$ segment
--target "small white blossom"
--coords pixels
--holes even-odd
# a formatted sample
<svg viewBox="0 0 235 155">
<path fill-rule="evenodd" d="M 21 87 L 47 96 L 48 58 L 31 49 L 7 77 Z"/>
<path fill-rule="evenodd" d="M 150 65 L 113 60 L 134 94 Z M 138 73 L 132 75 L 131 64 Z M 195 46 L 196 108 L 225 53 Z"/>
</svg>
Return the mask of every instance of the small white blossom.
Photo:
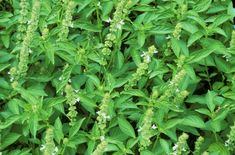
<svg viewBox="0 0 235 155">
<path fill-rule="evenodd" d="M 76 102 L 80 102 L 80 98 L 78 98 L 80 97 L 76 98 Z"/>
<path fill-rule="evenodd" d="M 11 75 L 10 71 L 8 71 L 7 74 L 10 75 Z"/>
<path fill-rule="evenodd" d="M 26 22 L 28 23 L 26 24 L 31 24 L 33 22 L 30 20 Z"/>
<path fill-rule="evenodd" d="M 124 21 L 122 19 L 118 24 L 117 22 L 116 28 L 120 30 L 122 27 L 123 24 L 124 26 Z"/>
<path fill-rule="evenodd" d="M 151 128 L 153 129 L 157 129 L 157 127 L 154 123 Z"/>
<path fill-rule="evenodd" d="M 174 85 L 174 82 L 172 81 L 171 80 L 169 85 L 171 86 Z"/>
<path fill-rule="evenodd" d="M 45 149 L 46 148 L 45 144 L 42 144 L 40 148 L 41 151 Z"/>
<path fill-rule="evenodd" d="M 226 140 L 224 145 L 227 147 L 228 145 L 229 147 L 230 142 L 229 138 L 228 140 Z"/>
<path fill-rule="evenodd" d="M 33 52 L 30 48 L 28 52 L 31 54 Z"/>
<path fill-rule="evenodd" d="M 186 152 L 186 150 L 183 146 L 182 151 L 185 152 Z"/>
<path fill-rule="evenodd" d="M 145 58 L 147 62 L 148 64 L 151 60 L 150 56 L 148 55 L 147 54 Z"/>
<path fill-rule="evenodd" d="M 112 118 L 108 115 L 107 117 L 106 115 L 106 119 L 109 120 Z"/>
<path fill-rule="evenodd" d="M 99 111 L 96 112 L 99 116 L 101 112 Z"/>
<path fill-rule="evenodd" d="M 68 82 L 71 83 L 71 79 L 69 79 Z"/>
<path fill-rule="evenodd" d="M 101 5 L 100 1 L 99 3 L 98 1 L 97 6 L 100 8 L 102 8 Z"/>
<path fill-rule="evenodd" d="M 54 152 L 58 152 L 58 147 L 56 146 L 54 150 Z"/>
<path fill-rule="evenodd" d="M 59 81 L 61 81 L 63 78 L 64 77 L 59 77 Z"/>
<path fill-rule="evenodd" d="M 74 92 L 77 93 L 80 91 L 77 89 L 75 89 Z"/>
<path fill-rule="evenodd" d="M 14 81 L 14 77 L 11 77 L 10 80 L 10 82 L 13 82 Z"/>
<path fill-rule="evenodd" d="M 171 38 L 171 36 L 169 34 L 166 38 L 167 40 Z"/>
<path fill-rule="evenodd" d="M 69 25 L 72 29 L 74 26 L 74 24 L 72 23 Z"/>
<path fill-rule="evenodd" d="M 139 127 L 137 131 L 140 132 L 141 132 L 143 128 L 141 127 Z"/>
<path fill-rule="evenodd" d="M 176 93 L 180 92 L 180 91 L 177 87 L 176 92 Z"/>
<path fill-rule="evenodd" d="M 157 51 L 156 49 L 154 52 L 155 54 L 159 52 Z"/>
<path fill-rule="evenodd" d="M 143 57 L 147 54 L 143 51 L 143 54 L 142 52 L 141 57 Z"/>
<path fill-rule="evenodd" d="M 103 141 L 105 140 L 105 136 L 100 136 L 100 140 Z"/>
<path fill-rule="evenodd" d="M 173 149 L 173 151 L 177 150 L 178 146 L 178 144 L 175 144 L 172 149 Z"/>
<path fill-rule="evenodd" d="M 106 20 L 104 20 L 108 23 L 111 23 L 112 21 L 110 17 Z"/>
</svg>

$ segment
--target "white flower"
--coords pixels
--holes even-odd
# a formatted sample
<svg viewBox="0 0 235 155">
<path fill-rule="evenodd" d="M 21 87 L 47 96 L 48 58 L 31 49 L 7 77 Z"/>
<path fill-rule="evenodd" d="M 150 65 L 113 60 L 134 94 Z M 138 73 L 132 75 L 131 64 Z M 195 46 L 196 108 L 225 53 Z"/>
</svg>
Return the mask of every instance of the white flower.
<svg viewBox="0 0 235 155">
<path fill-rule="evenodd" d="M 159 52 L 157 51 L 156 49 L 154 52 L 155 54 Z"/>
<path fill-rule="evenodd" d="M 105 140 L 105 136 L 100 136 L 100 140 L 103 141 Z"/>
<path fill-rule="evenodd" d="M 54 150 L 54 152 L 58 152 L 58 147 L 56 146 Z"/>
<path fill-rule="evenodd" d="M 106 117 L 107 120 L 110 120 L 111 118 L 108 114 Z"/>
<path fill-rule="evenodd" d="M 64 77 L 59 77 L 59 81 L 61 81 L 63 78 Z"/>
<path fill-rule="evenodd" d="M 76 98 L 76 102 L 80 102 L 80 98 L 78 98 L 80 97 Z"/>
<path fill-rule="evenodd" d="M 148 64 L 151 60 L 150 56 L 148 55 L 147 54 L 145 58 L 147 62 Z"/>
<path fill-rule="evenodd" d="M 9 70 L 7 73 L 9 76 L 11 74 Z"/>
<path fill-rule="evenodd" d="M 101 112 L 99 111 L 96 112 L 99 116 Z"/>
<path fill-rule="evenodd" d="M 143 54 L 142 52 L 141 57 L 143 57 L 147 54 L 143 51 Z"/>
<path fill-rule="evenodd" d="M 151 128 L 153 129 L 157 129 L 157 127 L 154 123 Z"/>
<path fill-rule="evenodd" d="M 14 81 L 14 77 L 11 77 L 10 80 L 10 82 L 13 82 Z"/>
<path fill-rule="evenodd" d="M 229 146 L 230 142 L 229 138 L 228 140 L 226 140 L 224 145 L 227 147 Z"/>
<path fill-rule="evenodd" d="M 169 34 L 166 38 L 167 40 L 171 38 L 171 36 Z"/>
<path fill-rule="evenodd" d="M 175 144 L 172 149 L 173 149 L 173 151 L 177 150 L 178 146 L 178 144 Z"/>
<path fill-rule="evenodd" d="M 142 127 L 138 127 L 140 128 L 136 131 L 138 132 L 141 132 L 143 128 Z"/>
<path fill-rule="evenodd" d="M 30 48 L 29 51 L 30 54 L 33 52 Z"/>
<path fill-rule="evenodd" d="M 184 152 L 187 150 L 183 147 L 182 150 Z"/>
<path fill-rule="evenodd" d="M 77 89 L 75 89 L 74 92 L 77 93 L 80 91 Z"/>
<path fill-rule="evenodd" d="M 123 24 L 124 26 L 124 21 L 122 19 L 118 24 L 117 22 L 116 28 L 120 30 L 122 27 Z"/>
<path fill-rule="evenodd" d="M 69 25 L 72 29 L 74 26 L 74 24 L 72 23 Z"/>
<path fill-rule="evenodd" d="M 176 93 L 180 92 L 180 91 L 177 87 L 176 92 Z"/>
<path fill-rule="evenodd" d="M 69 79 L 68 82 L 71 83 L 71 79 Z"/>
<path fill-rule="evenodd" d="M 111 23 L 112 21 L 113 20 L 109 17 L 107 20 L 104 20 L 108 23 Z"/>
<path fill-rule="evenodd" d="M 45 149 L 46 148 L 45 144 L 42 144 L 40 148 L 41 151 Z"/>
<path fill-rule="evenodd" d="M 98 2 L 97 5 L 100 9 L 101 8 L 101 4 L 102 3 Z"/>
<path fill-rule="evenodd" d="M 28 23 L 26 24 L 31 24 L 31 20 L 30 20 L 26 22 Z"/>
<path fill-rule="evenodd" d="M 171 86 L 174 85 L 174 82 L 172 81 L 171 80 L 169 85 Z"/>
</svg>

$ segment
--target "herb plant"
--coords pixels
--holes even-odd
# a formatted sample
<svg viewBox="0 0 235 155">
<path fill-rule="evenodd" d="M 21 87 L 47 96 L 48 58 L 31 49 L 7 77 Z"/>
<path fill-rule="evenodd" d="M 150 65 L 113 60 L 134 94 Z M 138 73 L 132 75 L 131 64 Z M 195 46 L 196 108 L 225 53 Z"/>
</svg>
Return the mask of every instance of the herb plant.
<svg viewBox="0 0 235 155">
<path fill-rule="evenodd" d="M 76 155 L 100 155 L 104 154 L 123 155 L 127 154 L 154 155 L 231 155 L 235 154 L 235 32 L 233 28 L 233 18 L 235 14 L 232 1 L 227 0 L 62 0 L 0 0 L 0 138 L 0 154 L 7 155 Z"/>
</svg>

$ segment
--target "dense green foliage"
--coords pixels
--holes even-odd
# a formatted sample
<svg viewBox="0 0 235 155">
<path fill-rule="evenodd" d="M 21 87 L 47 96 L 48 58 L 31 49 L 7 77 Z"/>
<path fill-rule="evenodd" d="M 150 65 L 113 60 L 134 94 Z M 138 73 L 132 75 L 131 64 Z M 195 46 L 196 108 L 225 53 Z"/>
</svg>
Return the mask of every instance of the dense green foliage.
<svg viewBox="0 0 235 155">
<path fill-rule="evenodd" d="M 232 22 L 235 13 L 230 0 L 63 0 L 0 0 L 0 137 L 0 154 L 7 155 L 59 155 L 100 155 L 104 154 L 123 155 L 127 154 L 156 155 L 227 155 L 235 153 L 235 35 Z"/>
</svg>

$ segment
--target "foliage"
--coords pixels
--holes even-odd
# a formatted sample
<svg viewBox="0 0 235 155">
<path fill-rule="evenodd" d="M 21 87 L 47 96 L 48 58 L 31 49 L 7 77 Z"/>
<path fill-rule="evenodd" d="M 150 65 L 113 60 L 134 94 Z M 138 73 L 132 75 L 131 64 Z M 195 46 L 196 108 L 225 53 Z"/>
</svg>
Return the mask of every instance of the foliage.
<svg viewBox="0 0 235 155">
<path fill-rule="evenodd" d="M 84 0 L 0 0 L 0 120 L 0 154 L 13 155 L 53 155 L 58 154 L 71 155 L 76 154 L 95 155 L 108 154 L 119 155 L 130 154 L 153 155 L 179 155 L 192 154 L 231 155 L 235 153 L 235 127 L 234 122 L 235 108 L 235 34 L 232 23 L 235 13 L 231 0 Z"/>
</svg>

